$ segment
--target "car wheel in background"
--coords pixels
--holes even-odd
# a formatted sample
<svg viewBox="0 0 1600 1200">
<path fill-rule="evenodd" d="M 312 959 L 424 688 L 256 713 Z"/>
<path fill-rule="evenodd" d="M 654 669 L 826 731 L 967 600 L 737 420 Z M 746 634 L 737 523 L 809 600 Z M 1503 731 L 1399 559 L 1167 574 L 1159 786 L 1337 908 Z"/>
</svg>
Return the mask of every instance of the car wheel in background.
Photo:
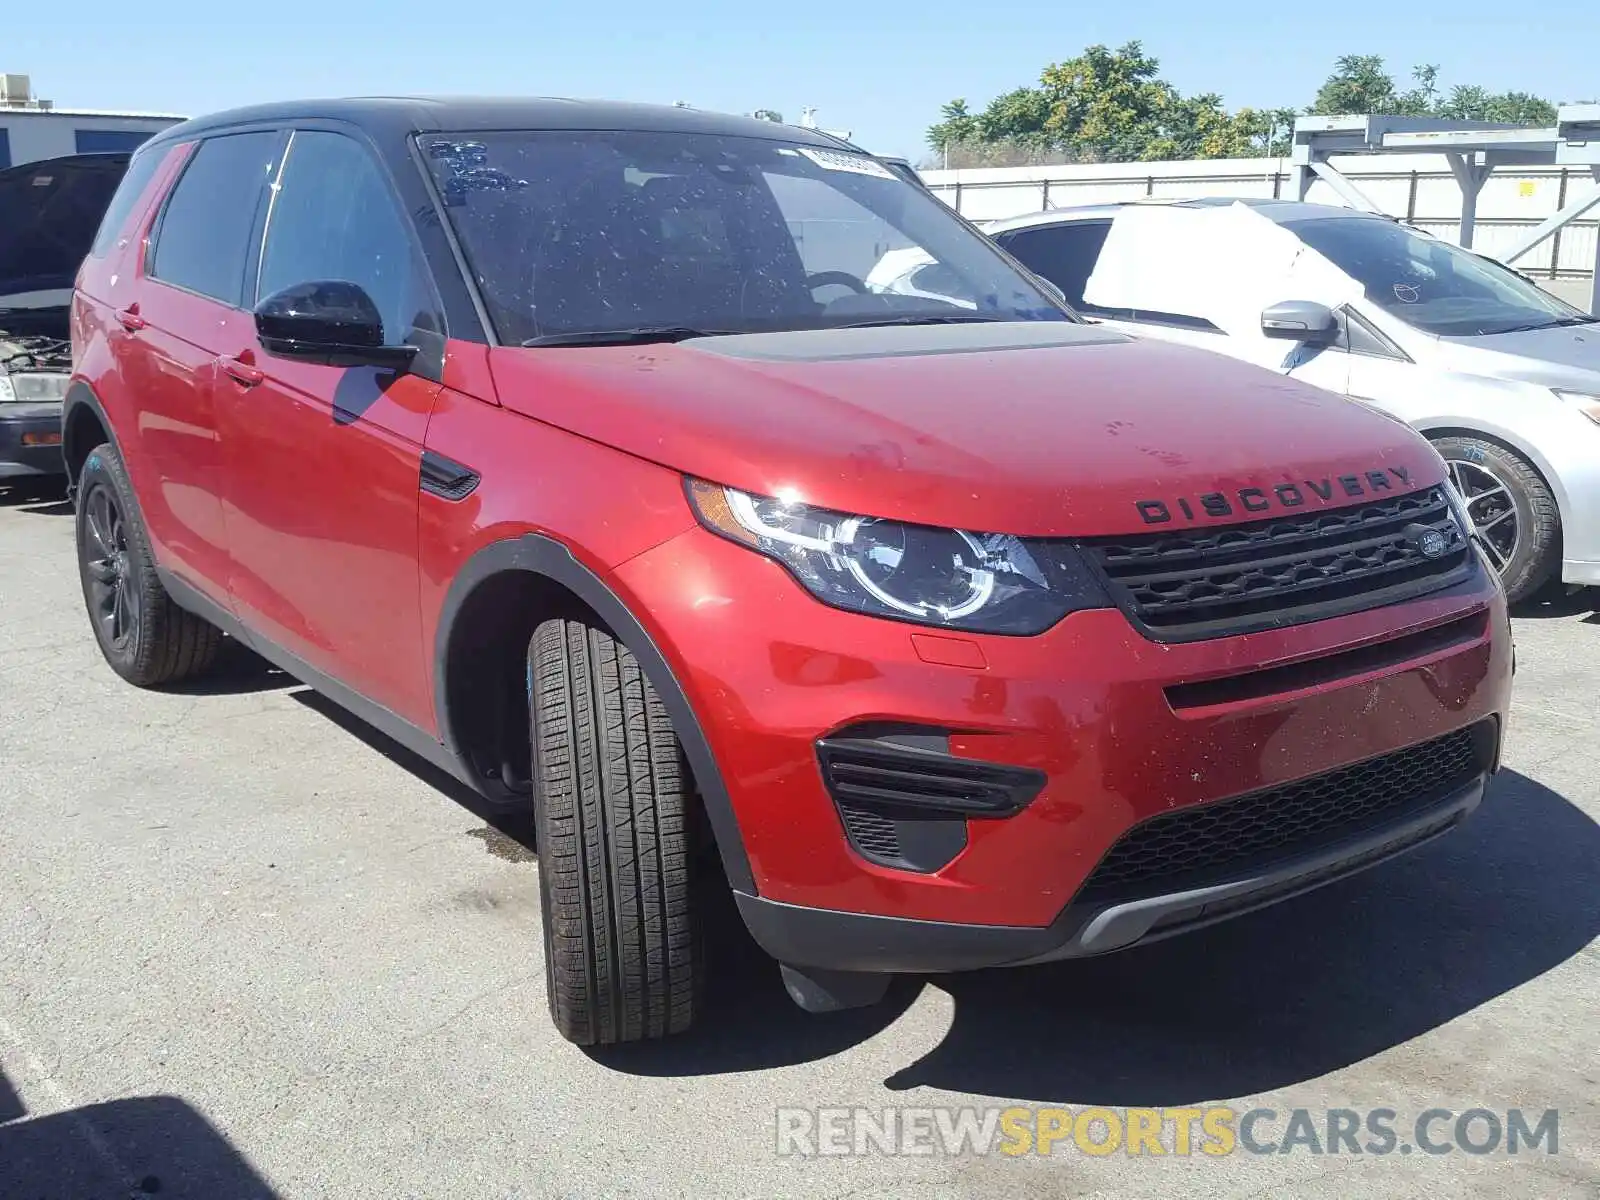
<svg viewBox="0 0 1600 1200">
<path fill-rule="evenodd" d="M 158 578 L 148 539 L 137 510 L 124 465 L 112 445 L 103 443 L 88 454 L 77 490 L 76 536 L 82 591 L 96 639 L 108 664 L 126 681 L 142 687 L 173 683 L 202 673 L 214 660 L 223 635 L 216 627 L 175 604 Z"/>
<path fill-rule="evenodd" d="M 1556 575 L 1560 566 L 1561 545 L 1559 512 L 1551 490 L 1533 466 L 1507 447 L 1481 438 L 1453 435 L 1434 438 L 1432 443 L 1448 465 L 1450 479 L 1465 500 L 1477 539 L 1501 578 L 1509 600 L 1513 603 L 1533 597 Z"/>
</svg>

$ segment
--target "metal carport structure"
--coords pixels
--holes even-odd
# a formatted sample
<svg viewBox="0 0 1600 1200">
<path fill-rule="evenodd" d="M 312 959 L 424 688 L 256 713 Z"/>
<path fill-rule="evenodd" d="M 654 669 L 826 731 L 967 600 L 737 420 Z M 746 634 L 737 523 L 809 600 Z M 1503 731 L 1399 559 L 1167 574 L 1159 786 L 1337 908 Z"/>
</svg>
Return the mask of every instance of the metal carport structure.
<svg viewBox="0 0 1600 1200">
<path fill-rule="evenodd" d="M 1295 125 L 1292 158 L 1297 199 L 1305 200 L 1314 178 L 1321 178 L 1350 206 L 1377 213 L 1384 212 L 1328 160 L 1336 156 L 1431 153 L 1444 155 L 1462 192 L 1459 242 L 1465 248 L 1472 248 L 1478 197 L 1485 181 L 1496 168 L 1511 166 L 1587 166 L 1596 183 L 1516 241 L 1502 257 L 1512 263 L 1600 203 L 1600 104 L 1561 106 L 1554 128 L 1393 116 L 1335 116 L 1298 118 Z M 1597 238 L 1595 272 L 1591 286 L 1590 311 L 1600 315 L 1600 242 Z"/>
</svg>

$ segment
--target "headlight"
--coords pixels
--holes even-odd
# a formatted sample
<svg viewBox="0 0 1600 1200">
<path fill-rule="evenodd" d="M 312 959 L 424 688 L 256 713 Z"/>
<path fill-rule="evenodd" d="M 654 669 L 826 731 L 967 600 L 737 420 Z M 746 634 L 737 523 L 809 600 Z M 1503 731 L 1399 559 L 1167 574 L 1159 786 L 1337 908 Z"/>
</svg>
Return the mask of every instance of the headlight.
<svg viewBox="0 0 1600 1200">
<path fill-rule="evenodd" d="M 837 608 L 927 625 L 999 634 L 1028 635 L 1043 632 L 1071 611 L 1109 603 L 1074 548 L 1066 542 L 1023 540 L 1011 535 L 971 533 L 846 514 L 752 494 L 693 479 L 686 484 L 690 503 L 702 524 L 715 533 L 765 554 L 785 566 L 818 600 Z"/>
<path fill-rule="evenodd" d="M 0 401 L 31 402 L 58 402 L 64 399 L 69 378 L 66 374 L 41 372 L 11 374 L 0 377 Z"/>
<path fill-rule="evenodd" d="M 1559 389 L 1552 389 L 1559 398 L 1575 406 L 1582 413 L 1595 423 L 1600 424 L 1600 395 L 1584 393 Z"/>
</svg>

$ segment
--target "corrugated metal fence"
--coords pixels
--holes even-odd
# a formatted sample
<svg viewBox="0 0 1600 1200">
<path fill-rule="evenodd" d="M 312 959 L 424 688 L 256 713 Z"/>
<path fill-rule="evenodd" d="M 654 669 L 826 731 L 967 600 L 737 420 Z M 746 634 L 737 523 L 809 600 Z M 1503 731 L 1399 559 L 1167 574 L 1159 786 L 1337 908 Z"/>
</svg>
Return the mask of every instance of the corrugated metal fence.
<svg viewBox="0 0 1600 1200">
<path fill-rule="evenodd" d="M 1194 161 L 921 171 L 922 177 L 937 194 L 969 219 L 983 221 L 1055 208 L 1157 197 L 1220 195 L 1293 198 L 1292 164 L 1286 159 Z M 1452 241 L 1458 239 L 1461 194 L 1445 160 L 1433 154 L 1336 158 L 1333 164 L 1374 203 L 1390 214 Z M 1494 257 L 1520 233 L 1532 229 L 1594 183 L 1588 168 L 1522 167 L 1499 170 L 1486 182 L 1479 197 L 1474 249 Z M 1517 269 L 1537 277 L 1578 281 L 1593 276 L 1600 220 L 1576 221 L 1517 261 Z M 1307 198 L 1314 203 L 1343 203 L 1326 183 L 1316 180 Z"/>
</svg>

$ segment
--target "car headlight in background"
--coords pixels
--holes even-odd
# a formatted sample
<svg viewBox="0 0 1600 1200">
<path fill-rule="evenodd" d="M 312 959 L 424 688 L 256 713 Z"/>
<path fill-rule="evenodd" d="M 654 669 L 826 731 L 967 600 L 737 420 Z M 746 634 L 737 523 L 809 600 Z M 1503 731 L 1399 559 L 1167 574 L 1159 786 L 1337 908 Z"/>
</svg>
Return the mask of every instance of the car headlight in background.
<svg viewBox="0 0 1600 1200">
<path fill-rule="evenodd" d="M 65 374 L 51 372 L 25 373 L 0 375 L 0 402 L 36 403 L 59 402 L 64 400 L 70 378 Z"/>
<path fill-rule="evenodd" d="M 1600 425 L 1600 395 L 1591 394 L 1559 389 L 1552 389 L 1560 399 L 1575 406 L 1581 412 L 1591 420 Z"/>
<path fill-rule="evenodd" d="M 687 495 L 698 518 L 708 530 L 762 553 L 784 565 L 818 600 L 837 608 L 932 626 L 999 634 L 1025 635 L 1041 633 L 1074 609 L 1105 606 L 1108 602 L 1075 549 L 1065 542 L 1021 539 L 1011 535 L 975 533 L 852 515 L 757 495 L 698 480 L 687 481 Z"/>
</svg>

